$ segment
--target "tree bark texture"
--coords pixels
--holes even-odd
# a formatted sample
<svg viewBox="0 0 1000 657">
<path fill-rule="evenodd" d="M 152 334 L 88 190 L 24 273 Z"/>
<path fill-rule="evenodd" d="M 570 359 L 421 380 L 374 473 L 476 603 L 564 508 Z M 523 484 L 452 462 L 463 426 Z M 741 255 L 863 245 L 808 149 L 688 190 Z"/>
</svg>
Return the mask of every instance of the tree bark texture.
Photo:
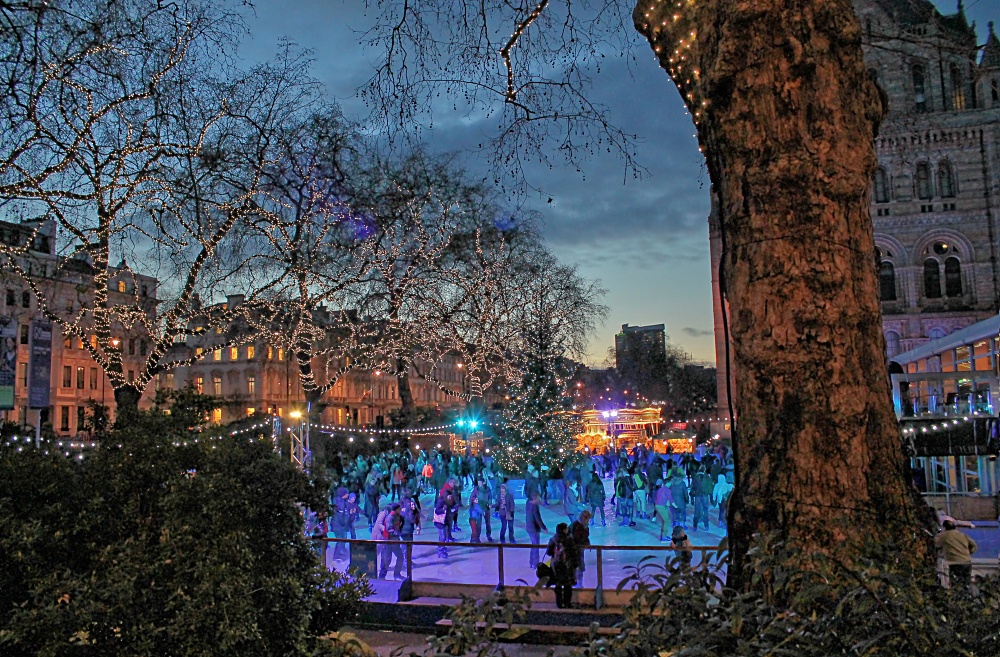
<svg viewBox="0 0 1000 657">
<path fill-rule="evenodd" d="M 694 120 L 719 205 L 723 244 L 721 282 L 728 302 L 738 403 L 734 434 L 737 484 L 730 505 L 730 584 L 744 591 L 753 587 L 747 552 L 753 533 L 776 535 L 810 568 L 826 555 L 850 566 L 874 543 L 896 541 L 910 566 L 929 564 L 932 553 L 920 527 L 921 507 L 907 484 L 902 438 L 892 409 L 874 266 L 874 244 L 868 192 L 876 161 L 873 141 L 884 108 L 863 64 L 860 26 L 849 0 L 640 0 L 632 17 L 680 91 Z"/>
</svg>

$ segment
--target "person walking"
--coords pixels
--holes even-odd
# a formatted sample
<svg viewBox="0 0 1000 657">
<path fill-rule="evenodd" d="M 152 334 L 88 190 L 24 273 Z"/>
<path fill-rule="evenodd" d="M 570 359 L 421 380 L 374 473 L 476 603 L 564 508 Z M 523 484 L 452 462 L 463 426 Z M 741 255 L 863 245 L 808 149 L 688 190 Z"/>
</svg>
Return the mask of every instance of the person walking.
<svg viewBox="0 0 1000 657">
<path fill-rule="evenodd" d="M 529 542 L 534 546 L 530 548 L 529 557 L 529 565 L 532 570 L 537 568 L 539 560 L 539 556 L 540 532 L 548 530 L 542 519 L 540 511 L 541 498 L 540 493 L 537 489 L 532 492 L 531 497 L 526 504 L 525 510 L 526 514 L 526 530 L 529 536 Z"/>
<path fill-rule="evenodd" d="M 509 542 L 513 544 L 517 542 L 514 539 L 514 524 L 513 524 L 515 505 L 513 494 L 509 492 L 507 484 L 501 484 L 495 507 L 501 523 L 500 538 L 502 544 L 505 540 L 505 535 L 509 528 Z"/>
<path fill-rule="evenodd" d="M 700 466 L 697 471 L 694 477 L 692 489 L 692 495 L 694 499 L 694 507 L 693 526 L 696 531 L 703 522 L 706 532 L 709 528 L 709 510 L 713 489 L 712 481 L 704 466 Z"/>
<path fill-rule="evenodd" d="M 656 489 L 654 495 L 654 516 L 658 521 L 660 528 L 659 541 L 663 542 L 671 540 L 666 535 L 666 528 L 670 520 L 670 516 L 672 504 L 672 498 L 670 486 L 665 485 L 662 479 L 656 480 Z"/>
<path fill-rule="evenodd" d="M 726 474 L 720 473 L 718 476 L 718 480 L 713 490 L 711 498 L 712 504 L 718 506 L 718 523 L 720 528 L 726 527 L 728 503 L 734 486 L 728 480 Z"/>
<path fill-rule="evenodd" d="M 934 541 L 935 547 L 941 551 L 949 570 L 950 587 L 967 589 L 971 585 L 972 562 L 972 556 L 976 551 L 978 546 L 973 540 L 958 530 L 953 520 L 944 520 L 943 525 L 943 530 L 935 536 Z"/>
<path fill-rule="evenodd" d="M 600 509 L 601 520 L 602 526 L 606 526 L 606 520 L 604 507 L 606 496 L 606 492 L 604 487 L 604 483 L 600 477 L 594 476 L 590 481 L 586 490 L 586 499 L 587 503 L 590 507 L 592 517 L 591 522 L 591 526 L 596 522 L 596 511 Z"/>
<path fill-rule="evenodd" d="M 584 503 L 580 499 L 579 485 L 576 480 L 570 480 L 565 492 L 563 502 L 564 512 L 567 516 L 570 524 L 576 521 L 580 513 L 585 507 Z"/>
<path fill-rule="evenodd" d="M 330 523 L 330 528 L 335 538 L 342 539 L 349 539 L 351 520 L 350 516 L 349 495 L 347 488 L 341 486 L 336 489 L 332 519 Z M 342 542 L 335 542 L 333 552 L 333 561 L 346 560 L 349 556 L 349 544 Z"/>
<path fill-rule="evenodd" d="M 546 554 L 552 557 L 552 567 L 553 573 L 551 581 L 554 586 L 557 608 L 570 608 L 572 604 L 572 588 L 575 580 L 576 568 L 575 558 L 576 554 L 575 546 L 569 532 L 567 523 L 559 523 L 556 528 L 556 533 L 549 542 Z"/>
<path fill-rule="evenodd" d="M 646 476 L 640 469 L 636 468 L 636 471 L 632 474 L 633 482 L 635 487 L 633 493 L 633 514 L 640 519 L 646 519 L 647 517 L 645 512 L 647 499 L 646 490 L 648 483 Z"/>
<path fill-rule="evenodd" d="M 438 495 L 433 512 L 432 521 L 434 525 L 438 530 L 438 541 L 437 554 L 438 558 L 443 559 L 448 558 L 448 552 L 446 544 L 449 539 L 448 531 L 449 523 L 449 509 L 446 495 Z"/>
<path fill-rule="evenodd" d="M 486 532 L 487 543 L 493 543 L 491 518 L 493 506 L 493 495 L 487 479 L 480 477 L 476 490 L 480 505 L 484 513 L 482 520 Z"/>
<path fill-rule="evenodd" d="M 394 557 L 394 577 L 397 581 L 402 579 L 403 554 L 400 543 L 402 534 L 403 520 L 400 510 L 402 505 L 398 502 L 392 502 L 388 508 L 384 526 L 385 545 L 383 547 L 384 553 L 377 579 L 386 579 L 390 562 Z"/>
<path fill-rule="evenodd" d="M 615 483 L 615 493 L 617 513 L 620 520 L 619 526 L 635 526 L 631 513 L 633 501 L 632 498 L 634 483 L 626 468 L 620 466 L 617 471 Z"/>
<path fill-rule="evenodd" d="M 688 489 L 683 470 L 675 468 L 671 472 L 671 476 L 668 480 L 668 485 L 670 486 L 672 499 L 672 516 L 671 521 L 673 526 L 680 526 L 687 530 L 686 520 L 688 497 Z"/>
<path fill-rule="evenodd" d="M 573 540 L 577 552 L 575 576 L 574 580 L 577 586 L 582 586 L 583 582 L 583 574 L 585 570 L 585 562 L 584 551 L 590 544 L 590 535 L 589 526 L 591 518 L 591 513 L 587 510 L 580 512 L 579 519 L 570 524 L 569 533 Z"/>
<path fill-rule="evenodd" d="M 485 513 L 479 502 L 478 493 L 474 488 L 469 501 L 469 522 L 472 535 L 469 543 L 477 544 L 481 542 L 481 538 L 482 520 Z"/>
<path fill-rule="evenodd" d="M 683 526 L 678 525 L 673 527 L 671 539 L 671 544 L 675 551 L 676 558 L 680 560 L 680 566 L 685 569 L 690 568 L 692 560 L 692 552 L 691 545 Z"/>
</svg>

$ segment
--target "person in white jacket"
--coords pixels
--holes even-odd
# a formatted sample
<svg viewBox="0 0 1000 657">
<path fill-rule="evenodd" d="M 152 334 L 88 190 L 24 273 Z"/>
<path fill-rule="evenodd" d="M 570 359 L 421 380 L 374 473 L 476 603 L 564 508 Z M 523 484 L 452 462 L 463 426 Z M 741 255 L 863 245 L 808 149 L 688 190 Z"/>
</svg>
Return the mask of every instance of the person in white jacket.
<svg viewBox="0 0 1000 657">
<path fill-rule="evenodd" d="M 711 501 L 714 506 L 718 506 L 719 510 L 718 519 L 719 527 L 722 528 L 726 526 L 726 517 L 728 506 L 728 502 L 734 486 L 728 482 L 724 474 L 718 474 L 717 483 L 713 489 Z"/>
</svg>

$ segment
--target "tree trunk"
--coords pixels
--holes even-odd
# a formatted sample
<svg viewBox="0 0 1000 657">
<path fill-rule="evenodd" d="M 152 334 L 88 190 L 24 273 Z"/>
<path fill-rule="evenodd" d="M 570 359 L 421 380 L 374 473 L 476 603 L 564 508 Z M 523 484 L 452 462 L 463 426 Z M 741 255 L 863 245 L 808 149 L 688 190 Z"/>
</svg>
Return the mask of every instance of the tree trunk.
<svg viewBox="0 0 1000 657">
<path fill-rule="evenodd" d="M 807 569 L 832 553 L 846 566 L 855 562 L 872 543 L 896 542 L 898 553 L 911 565 L 930 564 L 932 552 L 920 527 L 921 510 L 907 483 L 901 435 L 891 405 L 874 263 L 874 245 L 868 190 L 876 162 L 873 141 L 884 108 L 863 64 L 860 27 L 849 0 L 685 0 L 681 3 L 640 0 L 633 15 L 637 29 L 645 35 L 680 91 L 695 122 L 719 206 L 723 248 L 721 280 L 728 303 L 737 395 L 734 443 L 737 482 L 730 506 L 730 584 L 744 591 L 753 587 L 747 552 L 753 533 L 777 535 Z"/>
<path fill-rule="evenodd" d="M 138 412 L 138 404 L 142 394 L 135 388 L 127 385 L 114 389 L 114 395 L 116 407 L 115 414 L 115 420 L 116 424 L 135 416 Z"/>
<path fill-rule="evenodd" d="M 410 385 L 409 368 L 405 362 L 401 359 L 397 359 L 397 386 L 399 397 L 401 404 L 399 419 L 401 427 L 408 427 L 412 425 L 415 415 L 415 405 Z"/>
</svg>

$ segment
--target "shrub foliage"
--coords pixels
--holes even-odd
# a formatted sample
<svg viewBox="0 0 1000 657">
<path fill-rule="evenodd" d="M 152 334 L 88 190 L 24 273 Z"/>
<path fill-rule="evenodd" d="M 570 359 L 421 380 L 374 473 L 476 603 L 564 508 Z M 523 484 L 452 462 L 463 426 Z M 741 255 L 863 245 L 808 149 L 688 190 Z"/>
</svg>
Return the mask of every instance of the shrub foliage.
<svg viewBox="0 0 1000 657">
<path fill-rule="evenodd" d="M 329 632 L 358 611 L 369 590 L 367 582 L 323 570 L 302 531 L 301 508 L 323 508 L 327 483 L 301 472 L 276 457 L 271 443 L 243 435 L 212 438 L 192 430 L 176 416 L 156 412 L 130 417 L 128 427 L 118 428 L 81 461 L 35 452 L 0 449 L 0 653 L 11 657 L 42 655 L 290 655 L 314 653 L 317 636 Z"/>
</svg>

